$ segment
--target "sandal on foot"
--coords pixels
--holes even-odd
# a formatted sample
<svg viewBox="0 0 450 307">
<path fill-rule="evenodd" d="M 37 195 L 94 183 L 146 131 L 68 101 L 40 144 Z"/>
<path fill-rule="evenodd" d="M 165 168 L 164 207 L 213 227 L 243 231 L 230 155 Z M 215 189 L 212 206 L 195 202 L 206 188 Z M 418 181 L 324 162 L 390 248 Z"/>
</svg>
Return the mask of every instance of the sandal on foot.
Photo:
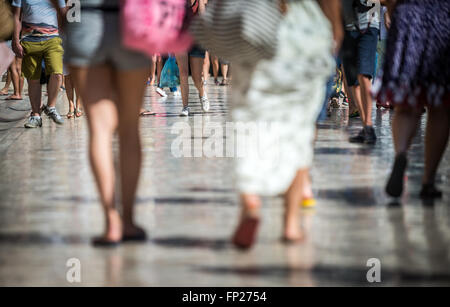
<svg viewBox="0 0 450 307">
<path fill-rule="evenodd" d="M 75 116 L 78 117 L 84 116 L 83 115 L 83 111 L 79 109 L 76 109 Z"/>
<path fill-rule="evenodd" d="M 240 223 L 233 237 L 232 242 L 237 248 L 244 249 L 249 249 L 254 243 L 259 223 L 259 218 L 251 217 L 245 217 Z"/>
<path fill-rule="evenodd" d="M 3 100 L 8 101 L 20 101 L 24 99 L 22 98 L 18 98 L 11 96 L 8 97 Z"/>
<path fill-rule="evenodd" d="M 145 110 L 145 111 L 140 112 L 140 115 L 141 117 L 155 115 L 156 113 L 154 112 L 149 110 Z"/>
<path fill-rule="evenodd" d="M 221 83 L 220 82 L 220 86 L 228 86 L 229 84 L 228 80 L 227 79 L 223 79 Z"/>
<path fill-rule="evenodd" d="M 114 241 L 106 239 L 103 237 L 97 237 L 92 239 L 92 245 L 95 247 L 99 247 L 110 248 L 117 247 L 120 243 L 120 241 Z"/>
<path fill-rule="evenodd" d="M 401 196 L 403 191 L 403 186 L 404 174 L 408 163 L 406 155 L 407 154 L 401 153 L 396 156 L 393 168 L 392 167 L 392 172 L 389 179 L 385 189 L 386 192 L 389 196 L 397 198 Z"/>
<path fill-rule="evenodd" d="M 73 112 L 68 112 L 66 116 L 69 120 L 70 119 L 74 117 L 74 112 L 72 111 Z"/>
<path fill-rule="evenodd" d="M 422 187 L 420 194 L 420 198 L 423 199 L 438 199 L 442 198 L 442 192 L 435 188 L 434 184 L 423 184 Z"/>
</svg>

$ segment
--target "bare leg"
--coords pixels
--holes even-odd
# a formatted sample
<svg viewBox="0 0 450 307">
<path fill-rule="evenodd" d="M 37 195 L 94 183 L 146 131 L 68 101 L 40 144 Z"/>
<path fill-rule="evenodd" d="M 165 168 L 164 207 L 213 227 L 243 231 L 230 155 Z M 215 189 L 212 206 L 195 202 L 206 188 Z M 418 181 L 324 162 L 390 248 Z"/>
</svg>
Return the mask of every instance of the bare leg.
<svg viewBox="0 0 450 307">
<path fill-rule="evenodd" d="M 299 217 L 299 205 L 302 201 L 304 188 L 305 184 L 309 182 L 309 169 L 303 169 L 298 171 L 291 185 L 285 195 L 285 208 L 284 223 L 283 238 L 285 241 L 292 242 L 298 241 L 303 239 L 303 235 L 300 228 Z"/>
<path fill-rule="evenodd" d="M 210 64 L 210 55 L 208 51 L 205 52 L 205 57 L 203 65 L 203 79 L 206 83 L 207 82 L 209 78 Z"/>
<path fill-rule="evenodd" d="M 364 114 L 363 124 L 366 126 L 372 126 L 372 102 L 371 89 L 372 85 L 371 80 L 369 77 L 360 74 L 359 76 L 358 74 L 358 79 L 361 89 L 360 93 L 361 97 L 362 105 L 362 110 Z"/>
<path fill-rule="evenodd" d="M 21 97 L 22 97 L 24 82 L 24 77 L 22 77 L 22 58 L 15 57 L 17 58 L 15 59 L 16 65 L 16 70 L 15 74 L 13 71 L 13 75 L 16 74 L 19 78 L 19 83 L 18 92 L 17 94 Z"/>
<path fill-rule="evenodd" d="M 361 118 L 362 122 L 365 123 L 365 114 L 361 96 L 361 87 L 359 86 L 352 86 L 351 88 L 352 96 L 352 100 L 354 104 L 357 108 Z"/>
<path fill-rule="evenodd" d="M 425 169 L 423 179 L 423 184 L 432 185 L 434 184 L 436 174 L 439 164 L 446 149 L 449 137 L 450 121 L 450 109 L 445 107 L 428 108 L 428 116 L 425 145 Z"/>
<path fill-rule="evenodd" d="M 118 102 L 119 122 L 120 158 L 121 180 L 124 230 L 124 236 L 132 235 L 143 231 L 135 225 L 133 217 L 133 211 L 141 166 L 142 155 L 139 128 L 139 112 L 142 104 L 144 93 L 144 81 L 146 77 L 146 70 L 137 70 L 135 71 L 121 71 L 116 73 L 116 84 L 118 85 L 119 97 Z"/>
<path fill-rule="evenodd" d="M 395 150 L 396 154 L 405 153 L 407 152 L 410 146 L 412 140 L 416 133 L 421 114 L 421 111 L 413 109 L 408 107 L 396 106 L 393 120 L 392 125 L 392 129 L 394 145 Z"/>
<path fill-rule="evenodd" d="M 189 86 L 188 82 L 189 66 L 188 68 L 189 62 L 188 55 L 186 54 L 178 54 L 180 55 L 176 55 L 176 58 L 179 69 L 180 75 L 180 87 L 182 99 L 183 107 L 187 107 L 189 103 Z"/>
<path fill-rule="evenodd" d="M 159 86 L 161 74 L 163 67 L 162 57 L 160 56 L 158 56 L 157 59 L 157 78 L 156 82 L 157 80 L 157 85 Z"/>
<path fill-rule="evenodd" d="M 219 67 L 219 60 L 217 56 L 213 56 L 212 67 L 213 65 L 213 74 L 215 83 L 219 82 L 218 81 Z"/>
<path fill-rule="evenodd" d="M 13 62 L 11 72 L 13 85 L 14 89 L 14 93 L 12 97 L 10 98 L 18 99 L 22 99 L 22 92 L 24 79 L 21 77 L 21 73 L 22 59 L 16 57 L 14 61 Z"/>
<path fill-rule="evenodd" d="M 228 64 L 222 64 L 221 66 L 222 76 L 223 74 L 223 79 L 222 84 L 225 85 L 227 84 L 228 80 L 228 68 L 229 68 Z"/>
<path fill-rule="evenodd" d="M 40 80 L 32 80 L 28 79 L 28 93 L 29 95 L 30 103 L 32 110 L 32 115 L 36 116 L 40 116 L 41 104 L 41 98 L 42 94 Z"/>
<path fill-rule="evenodd" d="M 49 82 L 47 87 L 48 93 L 48 107 L 55 107 L 56 105 L 57 100 L 60 87 L 61 87 L 62 81 L 63 76 L 60 74 L 52 74 L 50 77 Z"/>
<path fill-rule="evenodd" d="M 203 65 L 204 59 L 202 58 L 194 57 L 190 57 L 190 64 L 192 76 L 195 85 L 199 93 L 200 98 L 201 97 L 205 96 L 204 86 L 203 84 L 201 74 L 202 76 Z"/>
<path fill-rule="evenodd" d="M 386 187 L 386 193 L 393 197 L 400 197 L 403 192 L 404 180 L 404 173 L 407 167 L 407 152 L 410 146 L 412 140 L 416 132 L 420 118 L 421 113 L 419 110 L 408 107 L 396 106 L 392 127 L 393 138 L 396 155 L 395 161 L 389 178 Z"/>
<path fill-rule="evenodd" d="M 150 85 L 153 85 L 155 81 L 156 66 L 157 56 L 155 55 L 153 55 L 151 61 L 150 70 L 150 74 L 148 80 L 150 83 Z"/>
<path fill-rule="evenodd" d="M 13 64 L 11 64 L 7 71 L 7 75 L 6 82 L 4 88 L 0 91 L 0 95 L 8 95 L 10 84 L 11 86 L 12 76 L 12 68 Z"/>
<path fill-rule="evenodd" d="M 91 166 L 96 182 L 105 216 L 106 226 L 103 238 L 106 241 L 118 242 L 122 237 L 122 225 L 120 216 L 115 206 L 115 173 L 114 169 L 112 145 L 113 135 L 116 130 L 118 121 L 118 115 L 115 101 L 117 98 L 115 94 L 116 86 L 112 78 L 114 71 L 108 66 L 104 65 L 90 68 L 81 68 L 71 67 L 72 78 L 83 99 L 87 116 L 90 137 L 89 142 L 89 153 Z"/>
<path fill-rule="evenodd" d="M 69 112 L 67 115 L 68 119 L 69 118 L 73 117 L 74 114 L 72 113 L 75 111 L 74 100 L 74 90 L 71 79 L 70 75 L 66 75 L 68 76 L 64 76 L 66 88 L 66 94 L 69 104 Z"/>
</svg>

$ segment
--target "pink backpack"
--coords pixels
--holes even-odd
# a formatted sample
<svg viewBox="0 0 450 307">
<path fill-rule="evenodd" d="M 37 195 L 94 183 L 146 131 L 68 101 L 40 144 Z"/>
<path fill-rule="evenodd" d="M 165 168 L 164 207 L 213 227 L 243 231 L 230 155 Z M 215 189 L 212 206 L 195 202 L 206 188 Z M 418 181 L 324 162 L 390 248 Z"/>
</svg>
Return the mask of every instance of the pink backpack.
<svg viewBox="0 0 450 307">
<path fill-rule="evenodd" d="M 191 45 L 193 41 L 184 24 L 189 14 L 186 0 L 122 0 L 122 43 L 128 48 L 140 51 L 149 55 L 158 54 L 178 53 L 187 51 Z"/>
</svg>

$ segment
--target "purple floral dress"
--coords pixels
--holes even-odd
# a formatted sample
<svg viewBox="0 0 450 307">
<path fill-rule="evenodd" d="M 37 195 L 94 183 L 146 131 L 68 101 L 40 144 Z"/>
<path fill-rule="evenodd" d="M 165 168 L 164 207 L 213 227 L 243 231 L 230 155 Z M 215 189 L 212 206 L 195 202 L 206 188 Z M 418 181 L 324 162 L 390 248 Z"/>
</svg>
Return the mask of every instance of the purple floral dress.
<svg viewBox="0 0 450 307">
<path fill-rule="evenodd" d="M 382 78 L 378 80 L 374 90 L 377 96 L 379 103 L 384 104 L 389 101 L 395 105 L 401 104 L 413 107 L 421 107 L 425 105 L 436 106 L 443 104 L 450 106 L 450 0 L 399 0 L 392 16 L 392 23 L 388 38 L 385 61 Z"/>
</svg>

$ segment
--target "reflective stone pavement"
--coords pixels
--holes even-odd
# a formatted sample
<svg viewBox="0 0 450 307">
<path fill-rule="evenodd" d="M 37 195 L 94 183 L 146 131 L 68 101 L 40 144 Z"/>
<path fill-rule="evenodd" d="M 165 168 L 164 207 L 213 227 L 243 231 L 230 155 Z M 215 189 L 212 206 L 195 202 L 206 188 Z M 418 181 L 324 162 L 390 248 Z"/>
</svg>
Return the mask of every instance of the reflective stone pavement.
<svg viewBox="0 0 450 307">
<path fill-rule="evenodd" d="M 450 151 L 446 153 L 439 175 L 439 185 L 445 192 L 444 199 L 433 204 L 418 200 L 422 163 L 424 121 L 412 148 L 406 193 L 399 203 L 395 203 L 385 196 L 383 189 L 393 157 L 390 123 L 392 112 L 376 111 L 374 115 L 380 140 L 374 149 L 346 142 L 348 132 L 356 131 L 360 125 L 359 120 L 343 120 L 346 110 L 335 110 L 330 118 L 319 126 L 315 163 L 312 175 L 318 203 L 316 210 L 302 210 L 301 217 L 308 238 L 301 245 L 285 246 L 279 242 L 282 209 L 280 198 L 265 199 L 262 225 L 257 245 L 249 252 L 236 251 L 228 242 L 238 216 L 237 200 L 231 175 L 233 159 L 227 158 L 175 158 L 171 153 L 171 143 L 179 135 L 171 133 L 173 124 L 184 121 L 193 124 L 194 117 L 180 118 L 181 99 L 170 96 L 165 101 L 155 95 L 153 88 L 149 88 L 144 104 L 157 112 L 156 116 L 143 118 L 141 122 L 145 157 L 138 195 L 137 220 L 148 229 L 151 238 L 147 244 L 126 244 L 114 250 L 94 249 L 89 244 L 91 236 L 101 233 L 103 221 L 94 183 L 88 164 L 86 146 L 87 136 L 85 119 L 68 120 L 60 128 L 45 118 L 43 129 L 24 130 L 22 118 L 27 114 L 27 103 L 11 103 L 0 100 L 1 117 L 8 109 L 9 122 L 0 121 L 0 285 L 17 286 L 29 285 L 76 286 L 291 286 L 450 285 Z M 212 105 L 211 112 L 201 117 L 205 121 L 226 122 L 227 94 L 225 88 L 209 84 L 208 91 Z M 81 261 L 81 284 L 71 284 L 66 279 L 66 261 L 75 257 Z M 381 262 L 381 284 L 369 284 L 366 279 L 369 258 L 378 258 Z M 192 90 L 193 114 L 202 114 L 197 96 Z M 58 106 L 64 115 L 67 111 L 67 104 L 61 99 Z"/>
</svg>

